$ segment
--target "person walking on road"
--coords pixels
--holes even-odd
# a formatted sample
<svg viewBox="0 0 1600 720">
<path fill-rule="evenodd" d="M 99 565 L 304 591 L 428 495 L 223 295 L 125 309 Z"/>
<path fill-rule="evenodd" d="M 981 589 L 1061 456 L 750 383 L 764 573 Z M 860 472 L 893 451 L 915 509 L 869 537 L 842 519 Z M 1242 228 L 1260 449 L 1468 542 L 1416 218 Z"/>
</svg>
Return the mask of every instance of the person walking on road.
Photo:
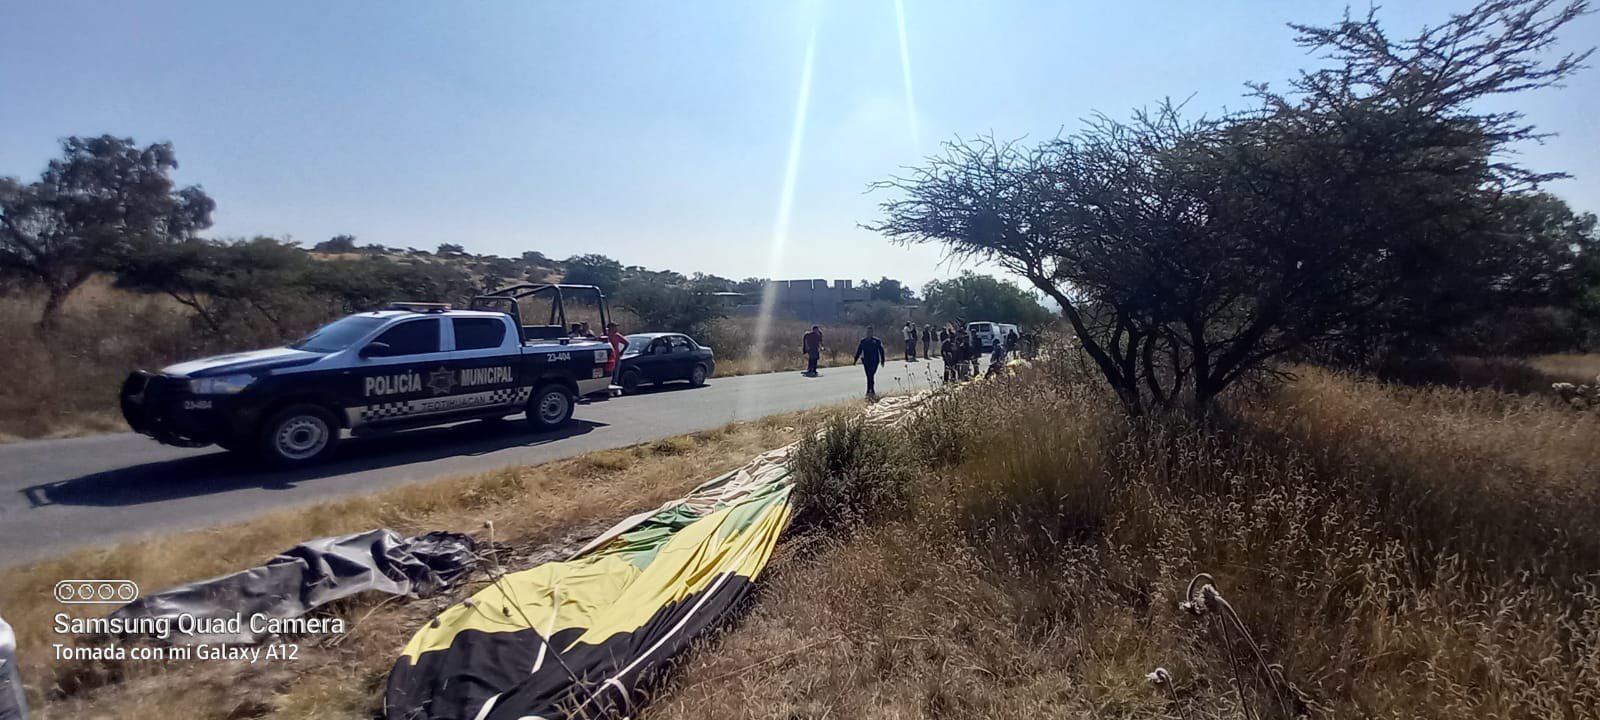
<svg viewBox="0 0 1600 720">
<path fill-rule="evenodd" d="M 904 344 L 904 354 L 906 362 L 911 362 L 916 360 L 916 342 L 917 334 L 913 323 L 907 321 L 902 329 L 902 333 Z"/>
<path fill-rule="evenodd" d="M 886 351 L 880 339 L 875 337 L 872 326 L 867 326 L 866 335 L 859 343 L 852 363 L 861 362 L 865 370 L 867 395 L 869 399 L 876 399 L 875 384 L 875 375 L 879 367 L 886 359 Z"/>
<path fill-rule="evenodd" d="M 803 335 L 802 342 L 803 352 L 807 359 L 807 369 L 804 374 L 810 377 L 816 377 L 818 364 L 823 341 L 823 336 L 819 326 L 814 325 L 810 330 Z"/>
<path fill-rule="evenodd" d="M 921 337 L 923 348 L 923 359 L 926 360 L 932 359 L 930 354 L 933 335 L 932 326 L 926 323 L 921 330 Z"/>
</svg>

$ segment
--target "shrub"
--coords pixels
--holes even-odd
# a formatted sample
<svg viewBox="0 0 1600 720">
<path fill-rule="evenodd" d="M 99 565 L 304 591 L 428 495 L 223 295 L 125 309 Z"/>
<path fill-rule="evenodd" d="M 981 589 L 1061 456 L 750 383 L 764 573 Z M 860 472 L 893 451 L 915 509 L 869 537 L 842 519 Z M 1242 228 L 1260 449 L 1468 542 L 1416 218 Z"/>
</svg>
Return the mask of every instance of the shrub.
<svg viewBox="0 0 1600 720">
<path fill-rule="evenodd" d="M 909 442 L 912 454 L 921 463 L 931 468 L 954 466 L 966 460 L 973 451 L 972 434 L 964 425 L 971 420 L 971 412 L 958 393 L 944 392 L 932 395 L 924 403 L 916 420 L 907 424 L 904 431 Z"/>
<path fill-rule="evenodd" d="M 891 428 L 870 427 L 859 415 L 833 414 L 806 433 L 793 452 L 795 522 L 820 527 L 847 528 L 896 515 L 905 508 L 911 461 L 903 434 Z"/>
</svg>

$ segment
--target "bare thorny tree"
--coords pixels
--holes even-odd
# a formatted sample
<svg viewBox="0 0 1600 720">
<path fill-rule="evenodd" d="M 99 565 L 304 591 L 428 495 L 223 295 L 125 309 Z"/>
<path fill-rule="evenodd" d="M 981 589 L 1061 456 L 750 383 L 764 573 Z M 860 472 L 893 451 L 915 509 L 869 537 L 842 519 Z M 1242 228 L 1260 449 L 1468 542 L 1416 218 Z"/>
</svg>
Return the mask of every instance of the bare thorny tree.
<svg viewBox="0 0 1600 720">
<path fill-rule="evenodd" d="M 1181 406 L 1202 414 L 1227 386 L 1268 371 L 1269 361 L 1291 351 L 1361 338 L 1418 279 L 1444 275 L 1491 283 L 1481 259 L 1505 233 L 1496 232 L 1504 199 L 1562 175 L 1534 173 L 1507 159 L 1509 146 L 1541 137 L 1517 112 L 1481 110 L 1484 99 L 1554 86 L 1584 66 L 1588 51 L 1547 58 L 1558 30 L 1588 11 L 1585 1 L 1489 0 L 1405 41 L 1390 40 L 1372 13 L 1325 27 L 1294 25 L 1299 45 L 1321 52 L 1329 66 L 1300 73 L 1282 95 L 1263 85 L 1251 85 L 1254 108 L 1218 118 L 1187 119 L 1171 102 L 1121 123 L 1100 115 L 1075 134 L 1032 146 L 986 138 L 951 143 L 926 165 L 872 186 L 897 195 L 880 206 L 885 216 L 867 227 L 905 244 L 940 243 L 952 259 L 986 259 L 1023 277 L 1059 304 L 1078 341 L 1131 413 Z"/>
</svg>

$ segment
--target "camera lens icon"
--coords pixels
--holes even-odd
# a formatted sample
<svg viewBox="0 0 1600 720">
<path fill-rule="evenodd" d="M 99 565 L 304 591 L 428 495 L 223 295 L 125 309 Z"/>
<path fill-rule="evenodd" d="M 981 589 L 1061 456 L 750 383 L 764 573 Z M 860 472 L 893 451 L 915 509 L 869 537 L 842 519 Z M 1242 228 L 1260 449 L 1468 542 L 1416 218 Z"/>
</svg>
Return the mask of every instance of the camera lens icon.
<svg viewBox="0 0 1600 720">
<path fill-rule="evenodd" d="M 58 581 L 54 588 L 54 597 L 59 602 L 67 604 L 124 604 L 140 596 L 137 584 L 129 580 L 74 579 Z"/>
</svg>

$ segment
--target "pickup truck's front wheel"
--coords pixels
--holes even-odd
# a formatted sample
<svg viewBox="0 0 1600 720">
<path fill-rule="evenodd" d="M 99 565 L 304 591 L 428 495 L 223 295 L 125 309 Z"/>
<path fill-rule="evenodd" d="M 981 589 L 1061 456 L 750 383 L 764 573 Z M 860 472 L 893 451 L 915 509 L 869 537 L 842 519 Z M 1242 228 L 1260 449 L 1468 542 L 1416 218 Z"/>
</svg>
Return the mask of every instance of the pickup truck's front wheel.
<svg viewBox="0 0 1600 720">
<path fill-rule="evenodd" d="M 551 383 L 539 387 L 531 398 L 527 412 L 528 421 L 533 428 L 540 431 L 553 430 L 563 425 L 572 417 L 574 410 L 573 396 L 566 388 L 558 384 Z"/>
<path fill-rule="evenodd" d="M 339 441 L 339 427 L 330 412 L 316 405 L 299 404 L 287 407 L 273 414 L 261 427 L 257 448 L 265 460 L 274 465 L 284 467 L 310 464 L 328 456 Z"/>
</svg>

